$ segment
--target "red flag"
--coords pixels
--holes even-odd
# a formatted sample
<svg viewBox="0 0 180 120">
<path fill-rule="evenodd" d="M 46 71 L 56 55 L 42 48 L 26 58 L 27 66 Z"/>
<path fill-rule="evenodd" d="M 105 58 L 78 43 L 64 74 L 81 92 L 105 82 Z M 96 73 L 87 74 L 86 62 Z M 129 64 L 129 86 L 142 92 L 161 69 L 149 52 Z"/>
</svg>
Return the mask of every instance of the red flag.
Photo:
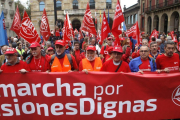
<svg viewBox="0 0 180 120">
<path fill-rule="evenodd" d="M 71 34 L 73 34 L 72 30 L 73 30 L 70 23 L 68 15 L 68 14 L 67 12 L 66 17 L 64 22 L 63 33 L 63 39 L 67 45 L 68 43 L 71 39 L 71 36 L 74 36 Z"/>
<path fill-rule="evenodd" d="M 41 22 L 40 28 L 40 32 L 43 37 L 43 39 L 47 41 L 49 38 L 51 34 L 50 35 L 50 30 L 48 20 L 46 13 L 46 10 L 44 9 Z"/>
<path fill-rule="evenodd" d="M 82 33 L 81 28 L 80 28 L 78 37 L 79 41 L 83 38 L 84 38 L 83 34 Z"/>
<path fill-rule="evenodd" d="M 110 33 L 110 30 L 106 16 L 105 11 L 104 11 L 103 15 L 103 19 L 101 31 L 101 39 L 100 43 L 101 41 L 100 45 L 102 43 L 104 39 L 107 39 L 105 38 L 109 35 L 107 34 Z"/>
<path fill-rule="evenodd" d="M 19 37 L 21 23 L 21 19 L 18 6 L 17 6 L 15 15 L 13 21 L 12 25 L 10 29 L 10 30 L 14 31 Z"/>
<path fill-rule="evenodd" d="M 150 36 L 150 42 L 153 35 L 157 40 L 158 35 L 158 31 L 154 30 L 153 30 Z"/>
<path fill-rule="evenodd" d="M 96 31 L 92 17 L 91 12 L 89 7 L 89 3 L 87 3 L 87 7 L 84 15 L 82 26 L 82 30 L 84 30 L 85 31 L 93 34 L 96 35 Z"/>
<path fill-rule="evenodd" d="M 134 24 L 136 24 L 136 33 L 133 35 L 136 36 L 137 43 L 138 45 L 142 43 L 142 37 L 139 29 L 138 22 L 138 21 Z"/>
<path fill-rule="evenodd" d="M 115 37 L 117 38 L 119 35 L 120 34 L 122 33 L 121 27 L 121 23 L 124 21 L 124 17 L 122 11 L 119 1 L 120 0 L 117 0 L 117 2 L 115 14 L 113 22 L 112 32 Z"/>
<path fill-rule="evenodd" d="M 175 37 L 174 35 L 174 31 L 171 31 L 170 33 L 172 40 L 173 41 L 178 44 L 176 45 L 178 46 L 176 46 L 179 51 L 179 43 Z"/>
<path fill-rule="evenodd" d="M 74 33 L 78 33 L 78 30 L 76 29 L 75 28 Z"/>
<path fill-rule="evenodd" d="M 30 19 L 28 16 L 29 15 L 25 12 L 27 11 L 24 11 L 24 14 L 22 22 L 19 36 L 23 38 L 30 43 L 32 43 L 36 41 L 36 42 L 40 42 L 40 38 L 37 32 Z"/>
</svg>

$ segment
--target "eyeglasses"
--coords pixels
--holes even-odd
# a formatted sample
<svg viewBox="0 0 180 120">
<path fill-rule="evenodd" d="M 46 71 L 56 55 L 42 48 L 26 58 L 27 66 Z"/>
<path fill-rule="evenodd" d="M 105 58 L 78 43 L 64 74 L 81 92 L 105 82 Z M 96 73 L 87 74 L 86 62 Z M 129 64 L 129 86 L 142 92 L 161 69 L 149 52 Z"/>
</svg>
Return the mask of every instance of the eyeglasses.
<svg viewBox="0 0 180 120">
<path fill-rule="evenodd" d="M 149 51 L 147 50 L 140 50 L 141 53 L 144 53 L 142 52 L 146 53 Z"/>
</svg>

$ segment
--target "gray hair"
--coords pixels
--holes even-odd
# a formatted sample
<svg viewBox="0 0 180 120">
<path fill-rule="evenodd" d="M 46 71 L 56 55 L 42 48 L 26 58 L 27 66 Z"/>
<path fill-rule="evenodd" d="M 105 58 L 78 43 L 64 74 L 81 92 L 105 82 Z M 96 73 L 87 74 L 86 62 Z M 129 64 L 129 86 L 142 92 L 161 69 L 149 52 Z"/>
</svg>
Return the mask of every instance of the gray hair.
<svg viewBox="0 0 180 120">
<path fill-rule="evenodd" d="M 51 43 L 52 42 L 48 41 L 47 40 L 46 45 L 51 45 Z"/>
<path fill-rule="evenodd" d="M 150 48 L 153 44 L 157 44 L 157 42 L 151 42 L 150 44 Z"/>
<path fill-rule="evenodd" d="M 167 36 L 167 40 L 172 40 L 171 36 Z"/>
<path fill-rule="evenodd" d="M 141 47 L 147 47 L 148 49 L 148 51 L 150 51 L 149 47 L 147 45 L 143 45 L 139 48 L 141 49 Z"/>
<path fill-rule="evenodd" d="M 166 48 L 168 44 L 173 45 L 175 45 L 174 41 L 170 40 L 166 40 L 168 41 L 165 41 L 165 46 Z"/>
<path fill-rule="evenodd" d="M 148 41 L 147 39 L 143 39 L 142 42 L 145 41 L 149 42 Z"/>
<path fill-rule="evenodd" d="M 162 40 L 160 39 L 156 39 L 156 42 L 162 42 Z"/>
</svg>

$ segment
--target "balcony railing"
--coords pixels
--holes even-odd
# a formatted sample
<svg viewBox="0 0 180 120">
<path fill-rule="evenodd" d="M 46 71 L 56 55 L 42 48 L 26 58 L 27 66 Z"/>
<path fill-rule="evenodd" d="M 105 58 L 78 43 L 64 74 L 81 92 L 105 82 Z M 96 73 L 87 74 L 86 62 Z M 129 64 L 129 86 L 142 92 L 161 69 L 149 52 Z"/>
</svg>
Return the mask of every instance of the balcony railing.
<svg viewBox="0 0 180 120">
<path fill-rule="evenodd" d="M 85 11 L 85 9 L 76 9 L 72 10 L 64 10 L 64 15 L 66 15 L 67 11 L 69 15 L 84 15 Z"/>
<path fill-rule="evenodd" d="M 1 12 L 2 10 L 4 14 L 7 15 L 8 11 L 7 9 L 3 8 L 1 8 Z"/>
<path fill-rule="evenodd" d="M 159 10 L 165 8 L 174 6 L 179 5 L 180 5 L 180 0 L 170 0 L 163 2 L 153 6 L 151 6 L 147 8 L 145 8 L 145 13 L 147 13 L 147 14 L 153 11 Z"/>
</svg>

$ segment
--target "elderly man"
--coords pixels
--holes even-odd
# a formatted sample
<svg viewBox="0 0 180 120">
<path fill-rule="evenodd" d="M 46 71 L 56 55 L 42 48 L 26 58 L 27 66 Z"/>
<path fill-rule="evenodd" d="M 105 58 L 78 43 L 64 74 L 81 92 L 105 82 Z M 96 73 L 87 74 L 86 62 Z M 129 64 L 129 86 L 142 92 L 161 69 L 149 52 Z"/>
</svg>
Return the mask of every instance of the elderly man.
<svg viewBox="0 0 180 120">
<path fill-rule="evenodd" d="M 16 49 L 14 48 L 8 48 L 5 53 L 5 57 L 7 58 L 7 62 L 1 66 L 0 72 L 7 73 L 17 73 L 19 72 L 24 73 L 28 72 L 25 70 L 28 70 L 27 65 L 26 63 L 18 59 L 18 53 Z"/>
<path fill-rule="evenodd" d="M 49 64 L 50 60 L 50 56 L 49 58 L 48 55 L 46 55 L 44 51 L 41 51 L 41 47 L 39 43 L 37 42 L 33 42 L 35 43 L 32 43 L 30 47 L 31 53 L 30 57 L 28 58 L 26 62 L 27 62 L 28 66 L 28 68 L 29 68 L 31 72 L 49 72 L 50 70 L 50 62 Z"/>
<path fill-rule="evenodd" d="M 102 61 L 105 62 L 109 57 L 108 52 L 108 48 L 112 46 L 113 40 L 113 38 L 112 37 L 108 37 L 107 40 L 107 45 L 102 47 L 100 53 L 100 58 L 104 60 Z"/>
<path fill-rule="evenodd" d="M 6 46 L 2 46 L 1 49 L 1 50 L 3 54 L 1 55 L 0 56 L 0 68 L 4 62 L 5 64 L 5 55 L 4 55 L 8 47 L 9 46 L 4 45 Z"/>
<path fill-rule="evenodd" d="M 128 63 L 125 62 L 121 60 L 123 53 L 122 47 L 120 46 L 114 46 L 112 53 L 112 59 L 109 60 L 104 63 L 101 69 L 101 71 L 112 72 L 130 72 L 130 69 Z"/>
<path fill-rule="evenodd" d="M 136 45 L 135 50 L 132 54 L 132 58 L 135 58 L 140 56 L 138 48 L 138 45 L 137 47 Z M 143 39 L 142 42 L 142 47 L 144 45 L 148 46 L 148 40 L 147 39 Z"/>
<path fill-rule="evenodd" d="M 149 57 L 156 59 L 157 57 L 161 55 L 158 50 L 158 47 L 157 42 L 151 42 L 150 45 L 150 52 Z"/>
<path fill-rule="evenodd" d="M 162 55 L 157 57 L 156 61 L 157 65 L 157 70 L 158 68 L 157 72 L 163 72 L 161 71 L 168 72 L 179 72 L 180 63 L 179 60 L 179 55 L 176 53 L 174 53 L 175 47 L 175 43 L 172 41 L 166 41 L 165 44 L 164 51 L 165 49 L 165 54 Z"/>
<path fill-rule="evenodd" d="M 84 71 L 82 72 L 88 73 L 88 71 L 100 71 L 100 70 L 102 66 L 102 62 L 100 58 L 98 57 L 96 57 L 96 47 L 91 45 L 87 47 L 86 52 L 86 58 L 82 59 L 82 60 L 79 65 L 79 71 Z"/>
<path fill-rule="evenodd" d="M 129 66 L 131 70 L 131 72 L 138 72 L 143 73 L 145 71 L 149 71 L 153 72 L 156 71 L 156 67 L 157 69 L 156 65 L 155 60 L 149 57 L 150 50 L 149 50 L 148 46 L 143 45 L 143 46 L 140 47 L 140 51 L 138 52 L 140 52 L 140 56 L 130 61 Z"/>
<path fill-rule="evenodd" d="M 57 40 L 55 43 L 55 49 L 56 51 L 55 56 L 54 54 L 51 58 L 51 72 L 68 72 L 77 71 L 78 69 L 78 67 L 75 59 L 73 55 L 69 54 L 66 54 L 65 51 L 66 47 L 65 49 L 65 42 L 61 40 Z"/>
</svg>

